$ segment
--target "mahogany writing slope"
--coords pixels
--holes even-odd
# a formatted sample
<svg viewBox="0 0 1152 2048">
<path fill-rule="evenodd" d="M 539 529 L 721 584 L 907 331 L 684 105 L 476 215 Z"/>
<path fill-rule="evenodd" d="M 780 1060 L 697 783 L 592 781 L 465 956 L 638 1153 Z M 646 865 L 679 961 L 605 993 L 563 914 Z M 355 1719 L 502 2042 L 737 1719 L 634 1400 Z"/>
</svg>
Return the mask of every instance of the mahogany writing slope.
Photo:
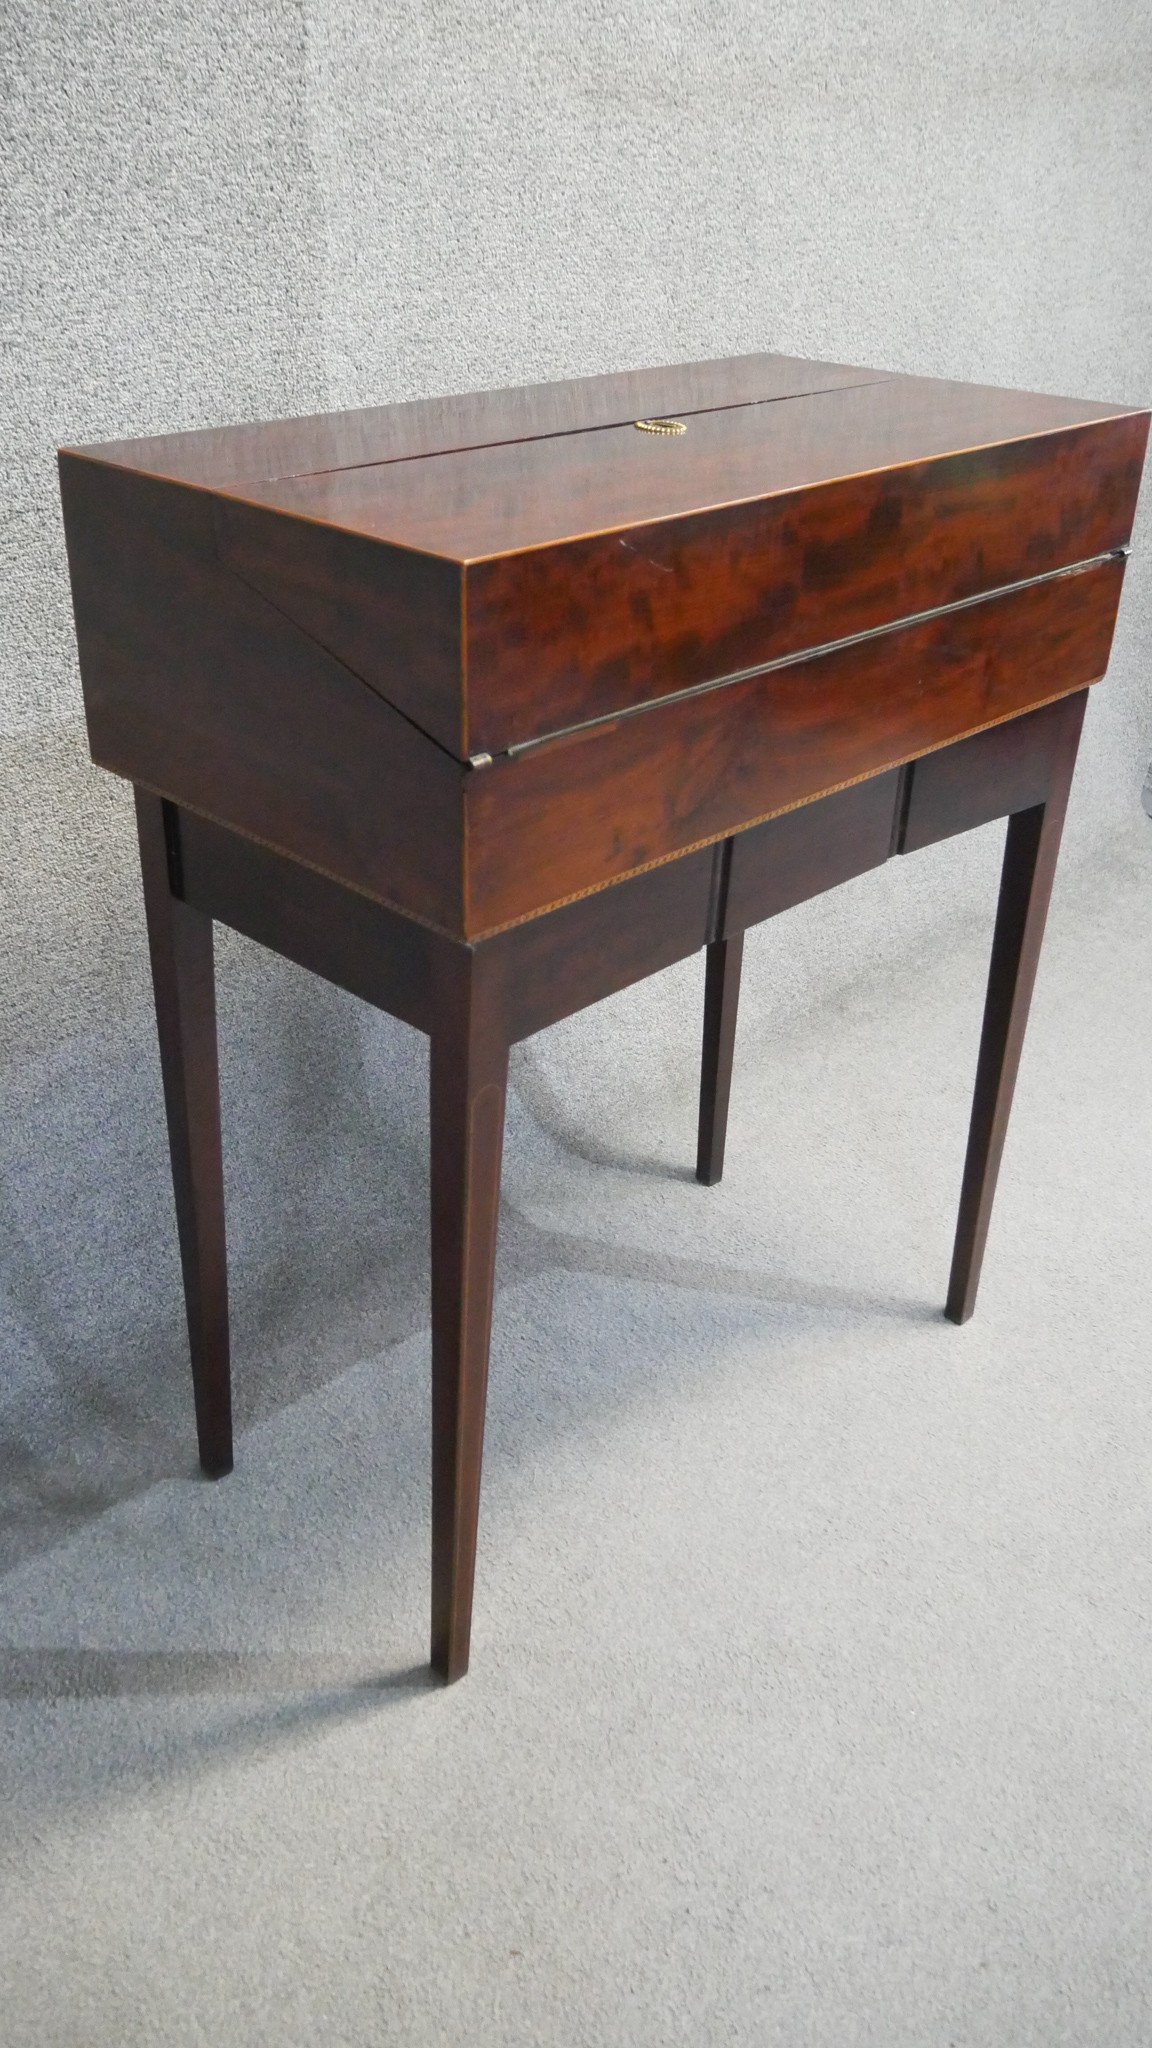
<svg viewBox="0 0 1152 2048">
<path fill-rule="evenodd" d="M 947 1313 L 959 1322 L 971 1313 L 1086 695 L 1107 665 L 1149 425 L 1145 412 L 764 355 L 60 452 L 60 472 L 82 678 L 93 759 L 134 783 L 202 1461 L 216 1475 L 233 1463 L 211 923 L 218 918 L 430 1034 L 433 1491 L 432 1663 L 449 1680 L 467 1669 L 508 1051 L 511 1043 L 700 948 L 707 950 L 697 1178 L 715 1183 L 722 1169 L 743 936 L 749 925 L 885 861 L 999 816 L 1010 820 Z"/>
</svg>

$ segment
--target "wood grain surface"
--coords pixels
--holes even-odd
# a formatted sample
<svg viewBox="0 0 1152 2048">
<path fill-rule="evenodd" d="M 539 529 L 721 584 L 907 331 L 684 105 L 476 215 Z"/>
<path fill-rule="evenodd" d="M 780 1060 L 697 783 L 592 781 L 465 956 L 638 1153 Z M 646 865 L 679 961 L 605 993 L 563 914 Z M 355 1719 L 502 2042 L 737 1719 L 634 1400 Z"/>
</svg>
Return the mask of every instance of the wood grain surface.
<svg viewBox="0 0 1152 2048">
<path fill-rule="evenodd" d="M 88 731 L 93 758 L 100 764 L 446 930 L 462 930 L 462 783 L 466 771 L 269 601 L 221 565 L 216 552 L 212 500 L 204 493 L 65 458 L 61 470 Z"/>
<path fill-rule="evenodd" d="M 85 453 L 145 473 L 203 485 L 265 480 L 416 458 L 507 441 L 563 435 L 655 415 L 695 413 L 717 407 L 766 402 L 858 382 L 881 380 L 887 372 L 768 354 L 620 371 L 596 376 L 474 393 L 435 397 L 285 420 L 237 424 L 139 439 L 90 444 Z"/>
<path fill-rule="evenodd" d="M 221 486 L 222 493 L 467 563 L 677 518 L 918 462 L 965 454 L 1110 421 L 1145 417 L 1135 410 L 931 379 L 901 377 L 852 384 L 778 402 L 716 408 L 692 417 L 680 437 L 642 433 L 630 421 L 571 434 L 513 440 L 413 461 L 376 464 L 260 484 Z"/>
<path fill-rule="evenodd" d="M 738 833 L 733 840 L 723 919 L 724 935 L 732 935 L 884 863 L 894 849 L 901 780 L 900 770 L 891 770 Z"/>
<path fill-rule="evenodd" d="M 881 771 L 1096 680 L 1106 669 L 1123 565 L 1109 563 L 714 692 L 661 705 L 492 765 L 468 780 L 466 932 L 475 937 L 584 889 L 601 887 L 639 868 Z"/>
<path fill-rule="evenodd" d="M 219 558 L 458 759 L 515 745 L 760 663 L 1118 548 L 1129 541 L 1147 430 L 1146 415 L 924 379 L 884 378 L 775 402 L 737 404 L 689 416 L 683 437 L 647 436 L 628 424 L 222 489 L 213 497 Z"/>
<path fill-rule="evenodd" d="M 491 395 L 444 409 L 385 408 L 362 425 L 395 458 L 328 473 L 208 490 L 134 471 L 155 449 L 61 455 L 61 480 L 89 735 L 98 762 L 454 936 L 473 937 L 943 743 L 1102 674 L 1119 570 L 1002 599 L 950 621 L 905 626 L 878 646 L 816 656 L 790 674 L 739 682 L 695 703 L 662 702 L 678 693 L 1123 547 L 1130 531 L 1148 416 L 1084 403 L 762 357 Z M 683 402 L 688 432 L 667 438 L 598 423 L 641 398 Z M 637 728 L 606 726 L 509 763 L 504 750 L 651 705 Z M 319 427 L 300 422 L 298 457 L 317 456 Z M 463 773 L 467 757 L 492 753 L 496 766 L 479 778 Z M 284 452 L 277 427 L 265 435 L 265 474 Z M 462 448 L 469 421 L 489 444 Z"/>
<path fill-rule="evenodd" d="M 733 496 L 750 500 L 470 566 L 466 576 L 467 750 L 495 753 L 509 745 L 1094 556 L 1128 543 L 1148 430 L 1141 416 L 926 460 L 906 460 L 911 450 L 949 439 L 942 423 L 917 420 L 902 383 L 821 398 L 810 407 L 774 408 L 764 437 L 778 445 L 790 420 L 798 422 L 788 448 L 761 449 L 762 465 L 752 464 L 735 414 L 707 421 L 715 466 L 694 480 L 702 498 L 726 477 Z M 828 432 L 825 462 L 795 447 L 800 417 L 818 409 Z M 835 462 L 834 449 L 865 473 L 817 482 Z M 750 498 L 775 479 L 788 482 L 778 496 Z M 662 443 L 649 463 L 654 473 L 668 454 Z M 830 431 L 834 405 L 843 443 Z M 794 482 L 808 468 L 813 481 Z"/>
<path fill-rule="evenodd" d="M 898 850 L 908 853 L 998 818 L 1043 804 L 1067 772 L 1069 732 L 1078 738 L 1086 706 L 1081 692 L 970 738 L 917 761 L 911 770 Z"/>
<path fill-rule="evenodd" d="M 759 356 L 61 452 L 61 487 L 89 738 L 95 760 L 134 781 L 202 1464 L 222 1474 L 232 1459 L 223 1186 L 212 967 L 212 921 L 218 918 L 428 1033 L 430 1040 L 432 1455 L 432 1665 L 450 1681 L 468 1668 L 508 1058 L 510 1044 L 706 946 L 697 1175 L 712 1184 L 723 1169 L 744 928 L 887 859 L 1008 812 L 1009 830 L 947 1313 L 961 1321 L 973 1304 L 1087 688 L 1106 670 L 1149 421 L 1128 409 Z M 672 413 L 681 434 L 637 433 L 635 419 Z"/>
</svg>

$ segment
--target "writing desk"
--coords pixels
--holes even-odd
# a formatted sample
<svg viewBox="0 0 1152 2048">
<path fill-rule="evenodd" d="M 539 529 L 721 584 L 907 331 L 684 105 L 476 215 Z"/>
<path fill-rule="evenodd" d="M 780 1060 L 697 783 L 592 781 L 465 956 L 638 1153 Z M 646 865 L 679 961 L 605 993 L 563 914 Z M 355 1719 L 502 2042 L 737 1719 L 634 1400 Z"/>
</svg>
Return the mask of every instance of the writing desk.
<svg viewBox="0 0 1152 2048">
<path fill-rule="evenodd" d="M 721 1174 L 744 930 L 883 861 L 1003 815 L 1010 818 L 947 1313 L 959 1322 L 971 1313 L 1088 686 L 1106 669 L 1149 425 L 1147 413 L 765 355 L 60 452 L 61 488 L 92 758 L 134 782 L 202 1465 L 213 1476 L 232 1468 L 225 1241 L 211 929 L 217 918 L 430 1035 L 433 1415 L 432 1662 L 448 1680 L 467 1669 L 509 1045 L 702 947 L 706 964 L 697 1178 L 713 1184 Z"/>
</svg>

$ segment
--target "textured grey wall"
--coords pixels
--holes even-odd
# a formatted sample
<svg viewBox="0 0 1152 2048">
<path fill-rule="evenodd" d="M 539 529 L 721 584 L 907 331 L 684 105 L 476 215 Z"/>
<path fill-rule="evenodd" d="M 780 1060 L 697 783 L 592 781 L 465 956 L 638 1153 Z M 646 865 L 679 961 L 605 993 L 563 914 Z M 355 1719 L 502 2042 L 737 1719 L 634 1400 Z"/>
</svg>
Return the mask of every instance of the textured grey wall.
<svg viewBox="0 0 1152 2048">
<path fill-rule="evenodd" d="M 763 347 L 1139 403 L 1152 394 L 1147 251 L 1152 243 L 1152 29 L 1144 6 L 854 0 L 471 5 L 401 0 L 3 3 L 4 107 L 2 638 L 0 649 L 0 1047 L 7 1105 L 0 1123 L 0 1394 L 31 1494 L 90 1503 L 161 1468 L 189 1429 L 183 1377 L 173 1389 L 168 1446 L 155 1422 L 162 1375 L 183 1346 L 126 790 L 86 766 L 52 458 L 56 443 Z M 230 1189 L 245 1414 L 320 1373 L 315 1336 L 343 1308 L 348 1340 L 421 1312 L 422 1048 L 409 1034 L 227 937 L 221 945 Z M 780 922 L 752 945 L 743 1031 L 763 1037 L 867 975 L 875 958 L 909 956 L 990 909 L 996 832 L 912 860 Z M 508 1171 L 541 1124 L 580 1148 L 609 1156 L 613 1091 L 682 1085 L 694 1052 L 700 972 L 688 967 L 536 1041 L 519 1055 Z M 1074 864 L 1134 816 L 1152 736 L 1147 678 L 1152 577 L 1140 558 L 1131 567 L 1111 679 L 1092 705 L 1070 828 Z M 50 1465 L 43 1417 L 60 1402 L 75 1419 L 73 1465 Z"/>
</svg>

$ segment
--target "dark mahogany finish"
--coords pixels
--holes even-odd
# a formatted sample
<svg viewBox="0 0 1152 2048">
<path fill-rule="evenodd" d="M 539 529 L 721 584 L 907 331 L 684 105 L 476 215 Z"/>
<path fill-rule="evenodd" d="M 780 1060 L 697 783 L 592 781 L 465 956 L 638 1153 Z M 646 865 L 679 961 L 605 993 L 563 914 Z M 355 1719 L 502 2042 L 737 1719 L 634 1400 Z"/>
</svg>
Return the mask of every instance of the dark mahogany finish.
<svg viewBox="0 0 1152 2048">
<path fill-rule="evenodd" d="M 888 373 L 762 353 L 744 357 L 626 371 L 524 387 L 432 398 L 365 409 L 100 444 L 86 452 L 140 472 L 211 487 L 274 481 L 560 435 L 626 423 L 641 415 L 691 414 L 788 398 L 884 378 Z"/>
<path fill-rule="evenodd" d="M 1051 720 L 1051 775 L 1043 800 L 1013 812 L 1009 820 L 957 1233 L 946 1307 L 949 1318 L 961 1324 L 973 1313 L 995 1188 L 1027 1020 L 1084 711 L 1085 697 L 1066 700 Z"/>
<path fill-rule="evenodd" d="M 726 896 L 726 922 L 741 931 L 884 863 L 897 848 L 904 777 L 899 770 L 874 777 L 740 832 L 733 840 Z"/>
<path fill-rule="evenodd" d="M 1005 815 L 1008 839 L 947 1314 L 971 1314 L 1088 685 L 1106 668 L 1147 433 L 1146 413 L 763 356 L 61 453 L 61 478 L 86 709 L 94 758 L 134 781 L 202 1461 L 213 1475 L 232 1467 L 225 1246 L 211 924 L 218 918 L 428 1033 L 431 1046 L 433 1508 L 431 1657 L 449 1681 L 468 1668 L 506 1082 L 512 1043 L 701 948 L 707 949 L 697 1177 L 711 1185 L 722 1172 L 745 929 L 899 854 Z M 672 414 L 684 433 L 639 433 L 633 421 Z"/>
<path fill-rule="evenodd" d="M 696 1177 L 703 1186 L 715 1185 L 722 1177 L 730 1095 L 743 949 L 743 931 L 737 931 L 708 945 L 706 955 L 704 1017 Z"/>
<path fill-rule="evenodd" d="M 233 1463 L 227 1276 L 212 925 L 210 917 L 183 900 L 180 883 L 178 822 L 171 806 L 146 791 L 136 790 L 137 823 L 177 1221 L 188 1322 L 200 1460 L 205 1473 L 215 1478 L 231 1472 Z"/>
<path fill-rule="evenodd" d="M 98 762 L 454 936 L 473 939 L 1086 685 L 1104 673 L 1131 528 L 1148 415 L 1086 403 L 764 358 L 654 372 L 363 416 L 361 448 L 350 420 L 303 423 L 253 428 L 61 453 L 61 479 L 90 740 Z M 638 433 L 621 402 L 653 416 L 678 393 L 683 435 Z"/>
<path fill-rule="evenodd" d="M 430 1051 L 432 1345 L 432 1664 L 449 1682 L 463 1675 L 468 1666 L 495 1259 L 508 1051 L 496 979 L 486 955 L 455 946 L 441 955 L 435 979 L 435 1012 Z"/>
</svg>

